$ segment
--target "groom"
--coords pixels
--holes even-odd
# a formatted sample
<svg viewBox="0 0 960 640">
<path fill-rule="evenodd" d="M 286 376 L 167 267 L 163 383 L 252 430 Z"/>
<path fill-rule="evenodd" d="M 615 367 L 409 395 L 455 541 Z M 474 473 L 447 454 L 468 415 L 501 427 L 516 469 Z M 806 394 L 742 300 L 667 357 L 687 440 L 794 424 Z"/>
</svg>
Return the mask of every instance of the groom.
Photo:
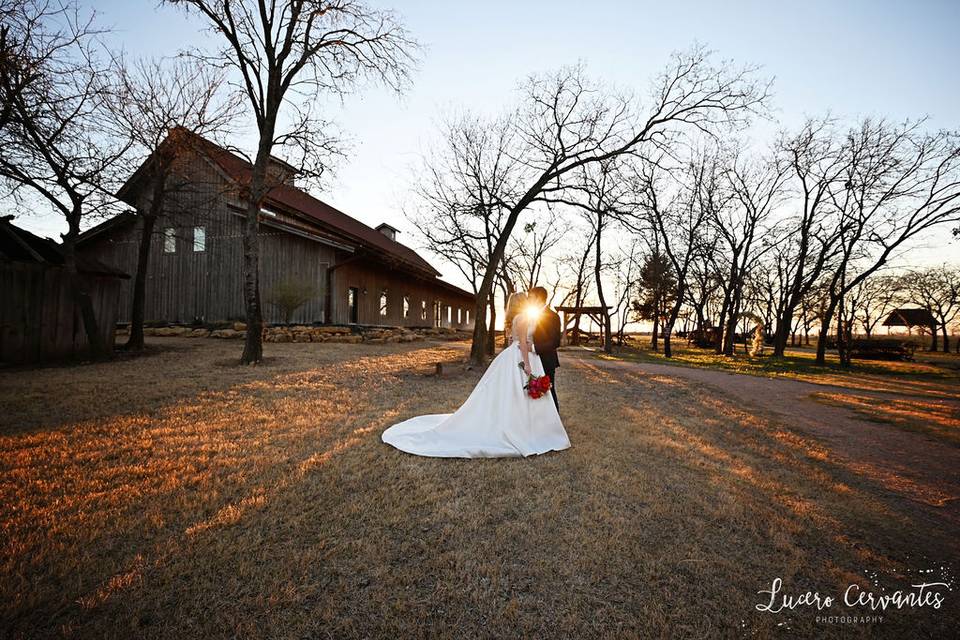
<svg viewBox="0 0 960 640">
<path fill-rule="evenodd" d="M 535 352 L 540 358 L 545 372 L 551 379 L 551 391 L 555 404 L 559 411 L 559 405 L 556 390 L 556 370 L 559 365 L 557 350 L 560 345 L 562 332 L 560 318 L 554 311 L 547 306 L 548 295 L 545 288 L 537 286 L 532 288 L 528 291 L 528 297 L 531 303 L 538 306 L 542 309 L 533 332 L 533 341 Z"/>
</svg>

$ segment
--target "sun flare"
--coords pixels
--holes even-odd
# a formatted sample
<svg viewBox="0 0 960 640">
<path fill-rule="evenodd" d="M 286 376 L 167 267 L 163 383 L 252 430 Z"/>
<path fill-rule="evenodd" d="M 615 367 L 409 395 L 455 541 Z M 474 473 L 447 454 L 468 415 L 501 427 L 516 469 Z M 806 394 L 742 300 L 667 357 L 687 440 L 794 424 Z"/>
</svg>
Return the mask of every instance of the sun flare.
<svg viewBox="0 0 960 640">
<path fill-rule="evenodd" d="M 542 309 L 535 305 L 528 305 L 522 312 L 529 321 L 534 322 L 538 319 L 541 313 Z"/>
</svg>

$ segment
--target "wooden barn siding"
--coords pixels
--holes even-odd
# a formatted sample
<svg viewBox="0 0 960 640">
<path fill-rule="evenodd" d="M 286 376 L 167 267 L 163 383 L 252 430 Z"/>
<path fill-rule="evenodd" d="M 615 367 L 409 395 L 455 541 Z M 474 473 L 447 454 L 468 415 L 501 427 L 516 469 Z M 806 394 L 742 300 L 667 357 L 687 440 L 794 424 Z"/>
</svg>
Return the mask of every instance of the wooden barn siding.
<svg viewBox="0 0 960 640">
<path fill-rule="evenodd" d="M 79 311 L 74 304 L 67 274 L 63 268 L 13 263 L 0 265 L 0 297 L 4 301 L 0 308 L 0 363 L 29 363 L 84 355 L 88 349 L 88 342 Z M 114 329 L 121 279 L 105 277 L 83 276 L 93 304 L 101 336 L 110 349 L 114 344 Z"/>
<path fill-rule="evenodd" d="M 175 253 L 164 253 L 162 229 L 171 225 L 160 221 L 153 243 L 147 277 L 145 315 L 147 321 L 189 323 L 194 321 L 213 322 L 240 320 L 245 316 L 242 295 L 242 239 L 240 235 L 240 218 L 228 212 L 229 219 L 217 221 L 209 219 L 196 223 L 206 228 L 206 251 L 193 252 L 193 225 L 180 227 L 177 232 Z M 294 314 L 294 322 L 310 323 L 323 321 L 326 296 L 326 267 L 335 260 L 334 251 L 325 245 L 269 227 L 261 229 L 260 275 L 264 317 L 266 322 L 282 322 L 282 314 L 268 302 L 273 288 L 285 281 L 308 282 L 315 287 L 315 296 Z M 140 228 L 138 223 L 116 230 L 109 239 L 98 240 L 85 250 L 107 263 L 134 274 L 136 267 Z M 119 322 L 130 322 L 133 279 L 123 283 L 120 299 Z"/>
<path fill-rule="evenodd" d="M 333 322 L 345 325 L 349 320 L 348 291 L 351 286 L 359 289 L 358 324 L 370 325 L 409 326 L 434 326 L 434 301 L 440 300 L 444 304 L 441 326 L 468 329 L 473 326 L 473 316 L 468 323 L 464 321 L 467 308 L 473 313 L 473 301 L 471 297 L 461 296 L 399 271 L 367 261 L 359 261 L 354 263 L 344 264 L 335 269 L 332 277 L 334 294 L 332 298 Z M 387 290 L 387 318 L 380 317 L 380 294 L 383 289 Z M 407 319 L 402 318 L 402 302 L 405 295 L 410 295 L 411 317 Z M 424 299 L 427 303 L 427 321 L 420 320 L 420 303 Z M 446 306 L 453 309 L 451 324 L 446 321 Z M 461 323 L 457 323 L 456 309 L 461 309 Z"/>
<path fill-rule="evenodd" d="M 179 170 L 196 181 L 190 188 L 171 194 L 166 210 L 176 214 L 156 223 L 146 286 L 145 319 L 149 322 L 212 323 L 244 319 L 242 292 L 242 219 L 230 205 L 239 205 L 222 176 L 205 159 L 193 158 Z M 300 323 L 328 322 L 347 323 L 347 286 L 369 290 L 365 297 L 361 292 L 360 323 L 374 325 L 433 326 L 433 300 L 462 310 L 473 310 L 473 298 L 460 296 L 373 261 L 352 263 L 334 270 L 333 318 L 325 317 L 327 267 L 350 258 L 351 253 L 265 225 L 261 227 L 260 285 L 265 322 L 282 322 L 281 313 L 268 302 L 272 289 L 285 280 L 312 282 L 317 295 L 295 313 L 292 321 Z M 131 280 L 123 282 L 119 304 L 119 322 L 130 322 L 133 279 L 136 269 L 140 230 L 140 221 L 103 233 L 104 237 L 93 239 L 82 250 L 130 274 Z M 172 254 L 163 253 L 163 229 L 172 225 L 177 229 L 177 251 Z M 206 227 L 206 252 L 193 252 L 193 226 Z M 379 290 L 388 288 L 390 316 L 384 320 L 379 317 Z M 411 294 L 412 317 L 405 322 L 402 317 L 402 295 Z M 473 322 L 456 324 L 456 310 L 449 326 L 444 312 L 442 326 L 471 327 Z M 419 300 L 428 302 L 428 319 L 420 321 Z M 148 203 L 142 200 L 137 207 L 146 207 Z M 292 218 L 286 222 L 303 224 Z"/>
<path fill-rule="evenodd" d="M 176 213 L 157 221 L 151 249 L 146 286 L 145 319 L 149 322 L 190 323 L 196 321 L 212 323 L 244 319 L 245 315 L 242 294 L 243 269 L 242 218 L 229 206 L 232 200 L 227 183 L 207 161 L 195 158 L 179 170 L 196 180 L 189 187 L 172 193 L 165 209 Z M 295 313 L 293 321 L 306 323 L 323 322 L 326 296 L 326 265 L 334 260 L 334 252 L 329 246 L 264 225 L 261 229 L 260 276 L 264 319 L 268 322 L 281 322 L 281 313 L 267 301 L 273 288 L 285 280 L 308 281 L 316 287 L 316 295 Z M 141 224 L 137 222 L 104 233 L 105 237 L 93 239 L 83 248 L 86 252 L 135 276 Z M 133 279 L 123 284 L 119 305 L 119 322 L 130 322 L 131 316 Z M 205 228 L 206 246 L 203 252 L 193 251 L 193 229 L 197 225 Z M 164 253 L 164 229 L 173 226 L 176 230 L 176 252 Z M 144 208 L 149 204 L 143 197 L 137 206 Z"/>
</svg>

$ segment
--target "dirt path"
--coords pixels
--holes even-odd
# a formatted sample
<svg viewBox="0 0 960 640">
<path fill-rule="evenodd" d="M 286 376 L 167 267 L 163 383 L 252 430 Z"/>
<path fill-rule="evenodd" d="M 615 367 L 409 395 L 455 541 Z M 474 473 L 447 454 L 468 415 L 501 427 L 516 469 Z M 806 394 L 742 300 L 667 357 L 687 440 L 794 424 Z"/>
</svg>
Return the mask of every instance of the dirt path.
<svg viewBox="0 0 960 640">
<path fill-rule="evenodd" d="M 960 525 L 960 448 L 923 433 L 905 430 L 893 425 L 865 420 L 849 409 L 825 405 L 812 399 L 810 395 L 816 392 L 850 393 L 849 389 L 780 378 L 766 378 L 722 371 L 660 364 L 595 359 L 588 353 L 567 352 L 565 364 L 572 361 L 576 367 L 596 366 L 608 369 L 626 369 L 654 377 L 663 376 L 705 386 L 738 402 L 772 416 L 792 430 L 813 438 L 831 451 L 831 461 L 838 462 L 852 471 L 879 483 L 888 490 L 929 507 L 939 516 Z M 880 401 L 893 396 L 882 393 L 868 393 Z"/>
</svg>

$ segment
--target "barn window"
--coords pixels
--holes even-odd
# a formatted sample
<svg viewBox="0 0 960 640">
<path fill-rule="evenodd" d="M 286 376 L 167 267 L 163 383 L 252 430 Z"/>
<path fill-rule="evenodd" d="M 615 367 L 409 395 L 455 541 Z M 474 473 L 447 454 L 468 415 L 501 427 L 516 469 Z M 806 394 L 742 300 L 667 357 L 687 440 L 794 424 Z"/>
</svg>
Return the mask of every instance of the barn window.
<svg viewBox="0 0 960 640">
<path fill-rule="evenodd" d="M 437 328 L 441 326 L 442 318 L 441 311 L 442 313 L 442 305 L 441 301 L 434 301 L 434 309 L 433 307 L 434 315 L 434 324 Z"/>
<path fill-rule="evenodd" d="M 470 312 L 468 308 L 466 311 L 465 309 L 465 324 L 469 324 L 470 322 Z"/>
<path fill-rule="evenodd" d="M 201 252 L 205 251 L 205 227 L 201 226 L 196 226 L 193 231 L 193 252 Z"/>
<path fill-rule="evenodd" d="M 461 324 L 462 322 L 462 311 L 459 307 L 457 310 L 457 324 Z"/>
<path fill-rule="evenodd" d="M 448 327 L 451 324 L 452 320 L 452 308 L 448 306 L 447 305 L 446 312 L 447 310 L 446 319 Z"/>
<path fill-rule="evenodd" d="M 403 298 L 403 315 L 404 319 L 409 319 L 410 315 L 410 296 L 406 294 Z"/>
<path fill-rule="evenodd" d="M 382 289 L 380 297 L 380 316 L 382 319 L 387 317 L 388 313 L 388 292 L 386 289 Z"/>
<path fill-rule="evenodd" d="M 426 302 L 425 300 L 421 300 L 421 307 L 420 318 L 423 322 L 427 320 L 427 311 Z"/>
<path fill-rule="evenodd" d="M 176 242 L 175 229 L 171 227 L 168 227 L 163 229 L 163 249 L 165 253 L 175 253 L 176 249 Z"/>
</svg>

